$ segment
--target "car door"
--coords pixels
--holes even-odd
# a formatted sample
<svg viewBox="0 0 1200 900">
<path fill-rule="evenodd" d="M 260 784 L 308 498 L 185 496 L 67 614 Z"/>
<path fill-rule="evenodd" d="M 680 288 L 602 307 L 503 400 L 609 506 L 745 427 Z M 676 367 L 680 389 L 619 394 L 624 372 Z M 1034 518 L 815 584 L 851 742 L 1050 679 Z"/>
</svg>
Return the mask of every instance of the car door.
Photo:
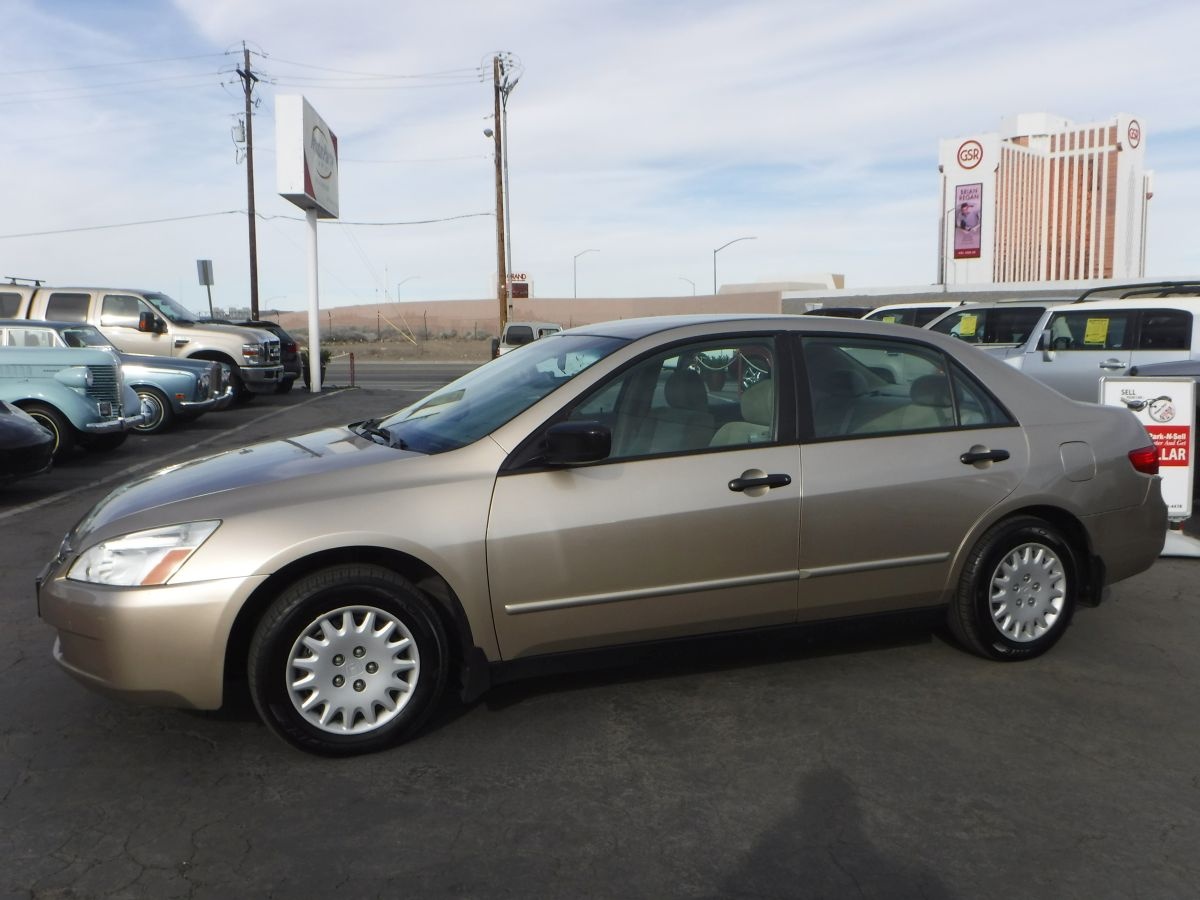
<svg viewBox="0 0 1200 900">
<path fill-rule="evenodd" d="M 872 338 L 811 336 L 802 339 L 803 382 L 807 388 L 807 413 L 802 414 L 801 483 L 804 511 L 801 533 L 799 619 L 916 608 L 941 601 L 953 560 L 967 534 L 983 516 L 1021 483 L 1028 466 L 1028 450 L 1021 428 L 981 384 L 939 350 L 922 344 Z"/>
<path fill-rule="evenodd" d="M 552 469 L 537 462 L 538 434 L 516 452 L 497 479 L 487 533 L 488 570 L 496 632 L 503 658 L 795 621 L 799 527 L 799 450 L 794 440 L 793 393 L 773 335 L 695 342 L 654 353 L 630 364 L 553 420 L 597 422 L 612 430 L 612 453 L 597 464 Z"/>
<path fill-rule="evenodd" d="M 1041 346 L 1023 354 L 1022 371 L 1069 397 L 1095 403 L 1100 399 L 1099 378 L 1127 375 L 1132 361 L 1135 310 L 1072 310 L 1065 308 L 1050 316 Z"/>
<path fill-rule="evenodd" d="M 142 313 L 153 313 L 157 319 L 161 319 L 144 300 L 136 296 L 124 294 L 104 294 L 100 301 L 100 323 L 109 339 L 123 352 L 148 355 L 171 356 L 175 354 L 172 337 L 169 333 L 147 332 L 138 331 L 139 318 Z"/>
</svg>

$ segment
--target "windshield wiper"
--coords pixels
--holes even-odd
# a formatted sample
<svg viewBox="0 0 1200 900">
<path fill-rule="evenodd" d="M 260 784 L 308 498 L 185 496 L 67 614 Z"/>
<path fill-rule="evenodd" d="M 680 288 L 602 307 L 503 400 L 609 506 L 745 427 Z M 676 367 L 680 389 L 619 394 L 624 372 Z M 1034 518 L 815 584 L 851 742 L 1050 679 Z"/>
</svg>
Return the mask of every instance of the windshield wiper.
<svg viewBox="0 0 1200 900">
<path fill-rule="evenodd" d="M 380 426 L 380 418 L 372 418 L 355 424 L 350 427 L 370 437 L 379 439 L 388 446 L 403 450 L 408 449 L 407 445 L 403 440 L 393 437 L 388 429 Z"/>
</svg>

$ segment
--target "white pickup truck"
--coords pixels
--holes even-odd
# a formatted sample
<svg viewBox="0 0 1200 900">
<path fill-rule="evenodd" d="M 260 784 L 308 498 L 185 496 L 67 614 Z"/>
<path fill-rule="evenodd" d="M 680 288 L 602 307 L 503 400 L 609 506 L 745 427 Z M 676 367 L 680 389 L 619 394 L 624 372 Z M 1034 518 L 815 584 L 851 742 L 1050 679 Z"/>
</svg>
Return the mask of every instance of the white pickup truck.
<svg viewBox="0 0 1200 900">
<path fill-rule="evenodd" d="M 0 284 L 0 318 L 19 318 L 90 323 L 125 353 L 216 361 L 229 366 L 237 398 L 243 402 L 257 393 L 274 393 L 283 375 L 280 340 L 270 332 L 246 327 L 198 322 L 192 313 L 168 295 L 154 291 L 87 287 L 77 288 L 46 287 L 39 284 Z"/>
</svg>

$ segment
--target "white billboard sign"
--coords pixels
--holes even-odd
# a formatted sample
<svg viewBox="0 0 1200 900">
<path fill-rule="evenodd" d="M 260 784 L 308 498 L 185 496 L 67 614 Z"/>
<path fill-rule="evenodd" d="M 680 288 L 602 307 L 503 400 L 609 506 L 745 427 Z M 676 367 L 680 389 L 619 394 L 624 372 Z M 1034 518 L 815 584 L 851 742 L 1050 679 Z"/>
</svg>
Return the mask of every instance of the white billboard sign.
<svg viewBox="0 0 1200 900">
<path fill-rule="evenodd" d="M 1183 520 L 1191 517 L 1192 507 L 1194 468 L 1196 383 L 1190 378 L 1106 378 L 1101 380 L 1101 404 L 1129 409 L 1143 425 L 1158 448 L 1162 490 L 1171 520 Z"/>
<path fill-rule="evenodd" d="M 337 219 L 339 214 L 338 181 L 338 146 L 336 136 L 302 95 L 281 95 L 276 97 L 276 126 L 277 188 L 280 195 L 305 210 L 315 210 L 318 218 Z"/>
</svg>

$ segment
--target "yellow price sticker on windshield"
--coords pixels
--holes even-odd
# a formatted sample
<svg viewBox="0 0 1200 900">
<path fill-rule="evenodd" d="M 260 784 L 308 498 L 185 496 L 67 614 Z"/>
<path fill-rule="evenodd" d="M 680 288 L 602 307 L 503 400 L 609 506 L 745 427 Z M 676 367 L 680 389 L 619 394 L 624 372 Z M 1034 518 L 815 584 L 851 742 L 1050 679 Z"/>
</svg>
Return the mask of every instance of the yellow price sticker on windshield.
<svg viewBox="0 0 1200 900">
<path fill-rule="evenodd" d="M 963 337 L 973 336 L 977 333 L 978 321 L 978 316 L 974 314 L 966 314 L 959 319 L 958 334 Z"/>
<path fill-rule="evenodd" d="M 885 315 L 881 320 L 886 323 L 890 323 L 894 324 L 899 322 L 899 316 L 893 315 Z"/>
<path fill-rule="evenodd" d="M 1107 342 L 1107 337 L 1110 319 L 1104 318 L 1090 318 L 1086 320 L 1084 339 L 1084 345 L 1099 345 L 1104 346 Z"/>
</svg>

